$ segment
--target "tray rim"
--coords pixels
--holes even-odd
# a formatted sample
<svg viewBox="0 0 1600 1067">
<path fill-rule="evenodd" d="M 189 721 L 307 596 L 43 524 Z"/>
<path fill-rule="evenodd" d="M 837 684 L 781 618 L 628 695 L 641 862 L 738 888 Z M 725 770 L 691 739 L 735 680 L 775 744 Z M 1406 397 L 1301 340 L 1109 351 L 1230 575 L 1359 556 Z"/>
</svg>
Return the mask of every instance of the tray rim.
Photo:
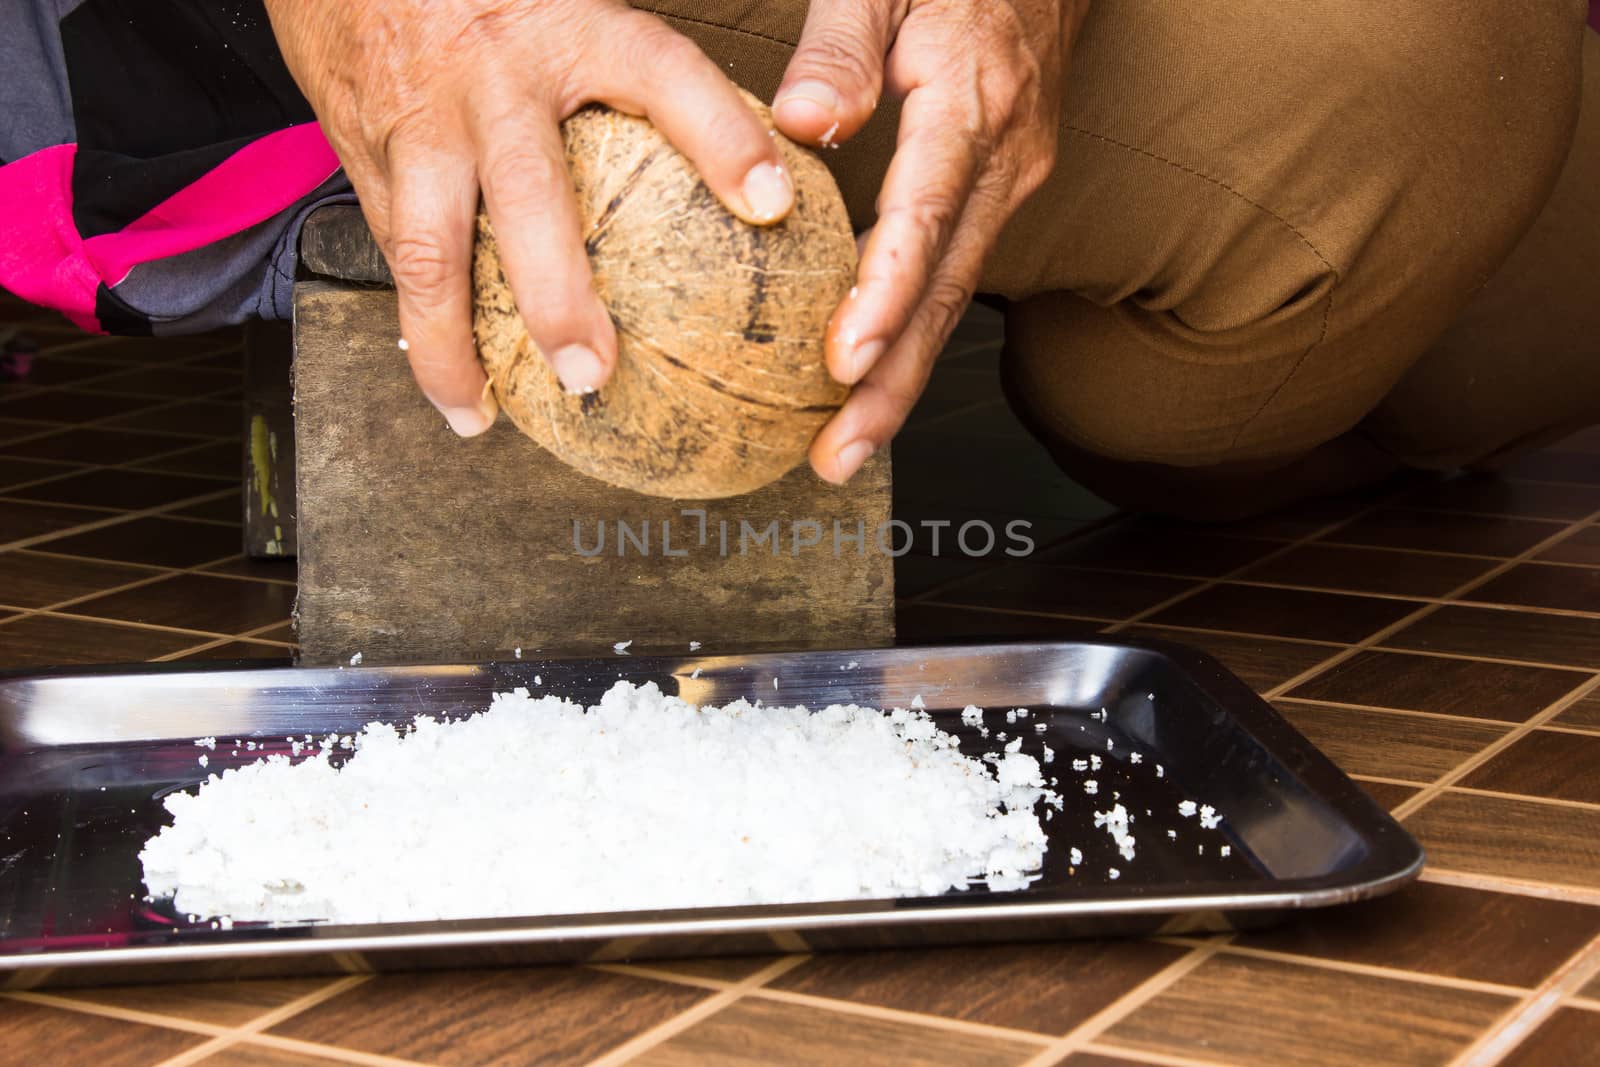
<svg viewBox="0 0 1600 1067">
<path fill-rule="evenodd" d="M 892 657 L 978 651 L 1031 655 L 1084 647 L 1143 651 L 1170 660 L 1191 683 L 1278 760 L 1293 754 L 1298 780 L 1358 833 L 1367 854 L 1338 875 L 1262 882 L 1264 888 L 1240 890 L 1229 883 L 1195 882 L 1191 893 L 1147 892 L 1131 882 L 1122 894 L 1038 900 L 999 899 L 964 905 L 962 897 L 899 898 L 636 912 L 444 920 L 394 924 L 247 926 L 228 930 L 186 929 L 188 937 L 225 936 L 226 940 L 97 948 L 50 948 L 12 953 L 0 938 L 0 972 L 112 965 L 178 963 L 336 953 L 445 950 L 506 945 L 771 933 L 932 923 L 1035 921 L 1094 916 L 1120 917 L 1310 909 L 1366 900 L 1392 892 L 1417 879 L 1427 860 L 1422 847 L 1403 827 L 1257 693 L 1211 655 L 1199 649 L 1166 639 L 1110 635 L 1059 640 L 946 641 L 930 644 L 697 654 L 641 654 L 624 660 L 637 673 L 675 674 L 665 664 L 740 659 L 776 663 L 819 655 Z M 406 663 L 354 667 L 266 665 L 247 660 L 84 665 L 0 671 L 0 692 L 18 683 L 85 677 L 263 673 L 293 677 L 319 672 L 386 673 L 443 669 L 476 672 L 507 666 L 525 669 L 547 663 L 603 663 L 614 668 L 618 661 L 591 655 L 541 653 L 518 660 L 469 663 Z"/>
</svg>

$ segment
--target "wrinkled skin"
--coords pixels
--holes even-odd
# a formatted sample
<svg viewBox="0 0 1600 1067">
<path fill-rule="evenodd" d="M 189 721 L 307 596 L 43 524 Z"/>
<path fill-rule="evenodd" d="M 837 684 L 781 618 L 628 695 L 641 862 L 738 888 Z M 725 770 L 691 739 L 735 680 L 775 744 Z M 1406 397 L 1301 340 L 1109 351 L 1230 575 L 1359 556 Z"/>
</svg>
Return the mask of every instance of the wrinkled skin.
<svg viewBox="0 0 1600 1067">
<path fill-rule="evenodd" d="M 459 434 L 486 431 L 496 412 L 472 344 L 470 275 L 473 220 L 480 193 L 498 235 L 507 279 L 529 332 L 568 390 L 583 391 L 604 385 L 616 363 L 616 337 L 592 284 L 559 133 L 560 120 L 593 101 L 648 118 L 687 156 L 728 210 L 754 225 L 780 221 L 793 208 L 793 188 L 771 140 L 723 73 L 696 46 L 655 17 L 612 0 L 265 0 L 280 47 L 349 175 L 396 280 L 402 334 L 418 385 Z M 814 145 L 847 139 L 866 124 L 884 91 L 904 100 L 898 146 L 879 198 L 877 223 L 864 238 L 858 288 L 834 315 L 827 336 L 828 368 L 840 382 L 856 385 L 850 399 L 812 444 L 811 464 L 827 480 L 844 481 L 898 430 L 927 380 L 934 358 L 973 294 L 981 265 L 1008 217 L 1051 171 L 1065 58 L 1088 0 L 812 0 L 801 42 L 774 103 L 776 123 L 791 139 Z"/>
</svg>

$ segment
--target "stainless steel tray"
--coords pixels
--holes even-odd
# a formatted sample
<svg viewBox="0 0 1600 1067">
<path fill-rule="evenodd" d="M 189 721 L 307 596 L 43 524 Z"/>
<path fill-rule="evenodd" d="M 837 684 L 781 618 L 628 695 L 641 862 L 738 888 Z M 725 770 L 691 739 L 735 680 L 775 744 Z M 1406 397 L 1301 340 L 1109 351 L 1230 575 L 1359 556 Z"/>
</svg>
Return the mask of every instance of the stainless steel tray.
<svg viewBox="0 0 1600 1067">
<path fill-rule="evenodd" d="M 1265 924 L 1289 910 L 1358 900 L 1393 890 L 1418 875 L 1424 856 L 1414 840 L 1248 688 L 1203 653 L 1155 642 L 1074 642 L 930 647 L 736 656 L 633 657 L 359 669 L 138 668 L 0 675 L 0 974 L 25 984 L 86 982 L 369 968 L 380 969 L 895 946 L 1240 928 Z M 1025 752 L 1050 746 L 1066 809 L 1044 824 L 1052 841 L 1042 877 L 1018 893 L 967 890 L 934 898 L 361 926 L 240 924 L 228 931 L 187 921 L 164 903 L 146 903 L 136 853 L 166 819 L 158 799 L 219 770 L 286 748 L 285 736 L 351 731 L 370 721 L 465 715 L 484 707 L 492 691 L 535 683 L 542 690 L 593 701 L 617 679 L 651 680 L 691 701 L 718 703 L 745 696 L 786 703 L 908 706 L 917 695 L 970 755 L 996 749 L 959 718 L 967 703 L 987 708 L 986 726 L 1024 738 Z M 1138 858 L 1121 863 L 1108 835 L 1091 824 L 1114 790 L 1136 819 Z M 1202 835 L 1176 809 L 1185 798 L 1212 805 L 1225 816 L 1221 829 Z M 1071 761 L 1099 754 L 1099 796 L 1085 797 Z M 220 738 L 202 770 L 193 738 Z M 1028 707 L 1030 718 L 1008 726 L 1003 712 Z M 1085 861 L 1069 874 L 1068 853 L 1075 845 Z M 230 755 L 236 737 L 260 747 Z"/>
</svg>

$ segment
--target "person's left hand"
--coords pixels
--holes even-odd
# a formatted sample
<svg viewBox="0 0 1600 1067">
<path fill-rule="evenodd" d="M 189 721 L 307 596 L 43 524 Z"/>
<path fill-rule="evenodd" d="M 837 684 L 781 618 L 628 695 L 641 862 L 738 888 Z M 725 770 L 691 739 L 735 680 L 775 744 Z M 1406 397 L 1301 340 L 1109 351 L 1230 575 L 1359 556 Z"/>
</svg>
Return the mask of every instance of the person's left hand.
<svg viewBox="0 0 1600 1067">
<path fill-rule="evenodd" d="M 854 135 L 869 119 L 884 88 L 904 101 L 896 151 L 879 197 L 877 222 L 865 236 L 857 286 L 834 315 L 827 334 L 827 360 L 834 378 L 856 387 L 840 412 L 824 428 L 810 447 L 811 464 L 822 478 L 842 483 L 897 432 L 923 389 L 935 358 L 973 296 L 982 265 L 1007 219 L 1053 170 L 1065 60 L 1089 0 L 812 0 L 800 44 L 774 101 L 775 120 L 785 134 L 802 143 L 828 144 Z"/>
</svg>

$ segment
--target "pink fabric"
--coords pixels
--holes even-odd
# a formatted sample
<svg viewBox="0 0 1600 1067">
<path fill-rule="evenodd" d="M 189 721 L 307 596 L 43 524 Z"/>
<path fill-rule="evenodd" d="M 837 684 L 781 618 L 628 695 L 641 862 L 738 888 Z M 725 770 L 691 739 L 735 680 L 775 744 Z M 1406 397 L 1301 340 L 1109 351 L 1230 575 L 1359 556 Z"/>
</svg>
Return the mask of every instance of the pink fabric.
<svg viewBox="0 0 1600 1067">
<path fill-rule="evenodd" d="M 253 141 L 195 182 L 180 191 L 120 231 L 92 238 L 83 243 L 91 264 L 110 287 L 119 284 L 136 265 L 190 251 L 248 229 L 287 208 L 325 182 L 339 169 L 340 163 L 315 123 L 286 128 Z"/>
<path fill-rule="evenodd" d="M 68 144 L 44 149 L 0 168 L 0 287 L 34 303 L 58 309 L 82 329 L 102 333 L 94 312 L 99 284 L 115 287 L 139 264 L 191 251 L 264 222 L 311 193 L 339 169 L 339 162 L 316 124 L 305 124 L 272 133 L 246 145 L 212 170 L 118 232 L 82 240 L 72 216 L 72 170 L 77 146 Z"/>
<path fill-rule="evenodd" d="M 0 205 L 9 205 L 9 210 L 0 210 L 0 287 L 36 304 L 57 308 L 83 330 L 101 332 L 94 314 L 96 291 L 100 280 L 87 259 L 72 216 L 71 175 L 77 146 L 68 144 L 44 149 L 0 168 Z"/>
</svg>

